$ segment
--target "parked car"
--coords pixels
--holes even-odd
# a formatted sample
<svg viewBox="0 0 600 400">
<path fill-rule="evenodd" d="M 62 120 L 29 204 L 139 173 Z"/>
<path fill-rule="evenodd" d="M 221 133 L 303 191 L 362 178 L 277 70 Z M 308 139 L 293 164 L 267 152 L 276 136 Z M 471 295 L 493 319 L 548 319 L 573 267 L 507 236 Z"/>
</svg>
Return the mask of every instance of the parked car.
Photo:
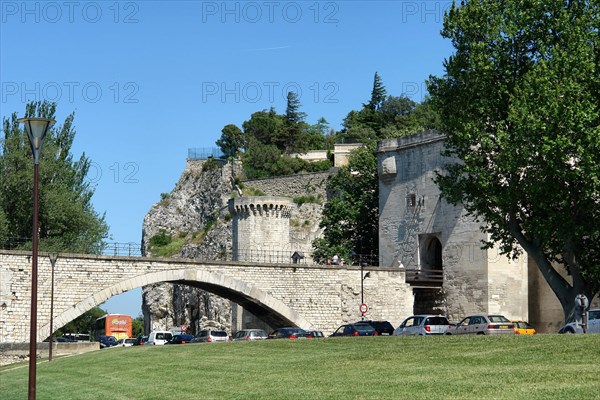
<svg viewBox="0 0 600 400">
<path fill-rule="evenodd" d="M 534 327 L 531 326 L 528 322 L 524 321 L 517 320 L 513 320 L 512 322 L 514 327 L 515 333 L 516 334 L 532 335 L 537 333 Z"/>
<path fill-rule="evenodd" d="M 306 331 L 308 335 L 313 337 L 314 338 L 323 338 L 325 337 L 322 331 L 316 330 L 308 330 L 310 331 Z"/>
<path fill-rule="evenodd" d="M 362 323 L 356 323 L 352 324 L 346 324 L 339 327 L 330 337 L 343 336 L 378 336 L 377 331 L 370 324 Z"/>
<path fill-rule="evenodd" d="M 279 339 L 283 338 L 294 339 L 302 339 L 313 338 L 308 333 L 308 332 L 300 328 L 290 327 L 280 328 L 276 329 L 268 335 L 268 339 Z"/>
<path fill-rule="evenodd" d="M 489 315 L 481 314 L 466 317 L 455 326 L 448 329 L 446 335 L 467 334 L 487 335 L 504 334 L 515 334 L 514 327 L 511 321 L 501 315 Z"/>
<path fill-rule="evenodd" d="M 100 344 L 100 348 L 102 349 L 112 347 L 117 345 L 118 343 L 115 337 L 111 336 L 102 335 L 98 337 L 98 340 Z"/>
<path fill-rule="evenodd" d="M 123 338 L 118 341 L 118 346 L 123 347 L 128 347 L 132 346 L 136 343 L 137 339 L 135 338 Z"/>
<path fill-rule="evenodd" d="M 588 311 L 588 319 L 586 333 L 600 333 L 600 309 L 593 309 Z M 568 334 L 583 333 L 583 330 L 581 326 L 578 326 L 576 322 L 572 322 L 567 324 L 560 329 L 558 333 L 563 334 Z"/>
<path fill-rule="evenodd" d="M 63 337 L 53 337 L 52 340 L 55 343 L 72 343 L 77 342 L 76 340 L 71 338 L 62 336 Z M 49 342 L 50 340 L 49 336 L 48 338 L 43 341 L 45 342 Z"/>
<path fill-rule="evenodd" d="M 135 344 L 133 345 L 145 345 L 147 343 L 148 337 L 149 336 L 146 336 L 142 335 L 138 337 Z"/>
<path fill-rule="evenodd" d="M 222 330 L 212 329 L 206 329 L 199 332 L 191 341 L 191 343 L 203 343 L 208 342 L 206 343 L 217 342 L 225 342 L 229 341 L 229 337 L 226 331 Z"/>
<path fill-rule="evenodd" d="M 172 339 L 166 343 L 164 344 L 183 344 L 190 343 L 194 337 L 193 335 L 185 334 L 175 334 Z"/>
<path fill-rule="evenodd" d="M 356 323 L 366 323 L 370 325 L 377 331 L 378 335 L 386 336 L 389 335 L 393 335 L 394 331 L 394 327 L 391 323 L 387 321 L 382 321 L 366 320 L 364 321 L 359 321 Z"/>
<path fill-rule="evenodd" d="M 238 331 L 233 335 L 232 340 L 235 341 L 244 341 L 263 340 L 268 338 L 267 334 L 264 330 L 260 329 L 243 329 Z"/>
<path fill-rule="evenodd" d="M 399 336 L 422 335 L 422 336 L 431 335 L 440 335 L 446 333 L 451 325 L 447 318 L 445 316 L 437 315 L 417 315 L 406 318 L 394 332 L 394 335 Z"/>
<path fill-rule="evenodd" d="M 149 336 L 146 345 L 163 345 L 167 342 L 172 339 L 173 335 L 170 331 L 152 331 Z"/>
</svg>

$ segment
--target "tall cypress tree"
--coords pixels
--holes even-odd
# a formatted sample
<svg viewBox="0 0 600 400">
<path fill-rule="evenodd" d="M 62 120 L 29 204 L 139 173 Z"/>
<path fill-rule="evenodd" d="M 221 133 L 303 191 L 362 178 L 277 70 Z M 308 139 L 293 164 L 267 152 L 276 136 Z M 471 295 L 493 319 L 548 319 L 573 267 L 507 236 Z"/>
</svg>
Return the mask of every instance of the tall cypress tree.
<svg viewBox="0 0 600 400">
<path fill-rule="evenodd" d="M 288 92 L 287 96 L 286 119 L 286 137 L 284 141 L 286 153 L 299 152 L 303 151 L 305 147 L 302 140 L 303 132 L 303 124 L 306 114 L 299 111 L 300 103 L 298 96 L 295 92 Z"/>
<path fill-rule="evenodd" d="M 370 109 L 374 111 L 379 110 L 382 104 L 386 97 L 386 90 L 382 82 L 380 75 L 376 72 L 375 72 L 372 92 L 370 101 L 366 106 Z"/>
</svg>

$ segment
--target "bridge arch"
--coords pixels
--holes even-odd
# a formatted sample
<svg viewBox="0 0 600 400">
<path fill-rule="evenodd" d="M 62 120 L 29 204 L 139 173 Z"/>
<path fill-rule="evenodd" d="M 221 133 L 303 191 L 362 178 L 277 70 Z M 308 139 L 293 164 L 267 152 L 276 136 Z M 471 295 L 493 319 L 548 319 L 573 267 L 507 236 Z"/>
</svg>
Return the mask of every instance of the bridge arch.
<svg viewBox="0 0 600 400">
<path fill-rule="evenodd" d="M 314 326 L 300 314 L 266 292 L 242 281 L 222 274 L 196 269 L 177 269 L 173 270 L 160 271 L 133 277 L 115 283 L 75 304 L 55 317 L 53 329 L 58 329 L 95 306 L 100 305 L 112 297 L 133 289 L 149 284 L 165 282 L 183 284 L 199 288 L 233 301 L 272 326 L 297 326 L 308 329 Z M 39 337 L 49 337 L 51 327 L 47 324 L 39 328 Z"/>
</svg>

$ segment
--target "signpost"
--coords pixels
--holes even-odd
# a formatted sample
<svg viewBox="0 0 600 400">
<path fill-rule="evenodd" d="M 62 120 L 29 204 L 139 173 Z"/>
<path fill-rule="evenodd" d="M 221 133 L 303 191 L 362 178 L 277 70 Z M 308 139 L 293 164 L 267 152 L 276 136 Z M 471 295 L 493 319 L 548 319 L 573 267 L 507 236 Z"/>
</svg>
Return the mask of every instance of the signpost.
<svg viewBox="0 0 600 400">
<path fill-rule="evenodd" d="M 359 310 L 363 316 L 368 312 L 368 305 L 364 303 L 362 303 L 359 308 Z"/>
</svg>

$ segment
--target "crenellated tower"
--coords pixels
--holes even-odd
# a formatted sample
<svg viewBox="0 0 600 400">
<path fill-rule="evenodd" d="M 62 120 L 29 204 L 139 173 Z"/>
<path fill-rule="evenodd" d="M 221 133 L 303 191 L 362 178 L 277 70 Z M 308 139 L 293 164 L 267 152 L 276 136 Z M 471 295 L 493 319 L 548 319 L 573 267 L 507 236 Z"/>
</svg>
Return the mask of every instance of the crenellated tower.
<svg viewBox="0 0 600 400">
<path fill-rule="evenodd" d="M 286 197 L 266 196 L 251 196 L 238 198 L 229 200 L 229 209 L 232 216 L 232 241 L 233 259 L 237 261 L 254 261 L 280 263 L 289 263 L 291 254 L 290 237 L 290 217 L 293 204 L 292 200 Z"/>
</svg>

